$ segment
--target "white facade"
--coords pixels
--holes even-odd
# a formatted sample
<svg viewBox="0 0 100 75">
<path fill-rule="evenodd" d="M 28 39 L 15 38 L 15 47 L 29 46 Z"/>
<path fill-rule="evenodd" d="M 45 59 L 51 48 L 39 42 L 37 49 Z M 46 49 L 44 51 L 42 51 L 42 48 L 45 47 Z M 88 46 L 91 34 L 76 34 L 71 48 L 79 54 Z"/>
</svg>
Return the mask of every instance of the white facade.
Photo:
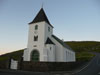
<svg viewBox="0 0 100 75">
<path fill-rule="evenodd" d="M 60 40 L 60 39 L 53 35 L 53 28 L 49 23 L 46 18 L 47 18 L 45 14 L 44 16 L 44 12 L 42 8 L 36 17 L 36 23 L 34 19 L 33 21 L 34 23 L 29 24 L 29 30 L 28 41 L 28 45 L 26 50 L 24 50 L 24 54 L 23 57 L 24 61 L 34 61 L 49 62 L 71 62 L 75 61 L 75 53 L 71 48 L 67 48 L 63 42 L 63 41 Z M 38 19 L 37 20 L 37 16 L 40 17 L 41 15 L 41 13 L 43 17 L 46 17 L 44 18 L 43 19 L 42 17 Z M 41 20 L 42 19 L 42 22 Z"/>
</svg>

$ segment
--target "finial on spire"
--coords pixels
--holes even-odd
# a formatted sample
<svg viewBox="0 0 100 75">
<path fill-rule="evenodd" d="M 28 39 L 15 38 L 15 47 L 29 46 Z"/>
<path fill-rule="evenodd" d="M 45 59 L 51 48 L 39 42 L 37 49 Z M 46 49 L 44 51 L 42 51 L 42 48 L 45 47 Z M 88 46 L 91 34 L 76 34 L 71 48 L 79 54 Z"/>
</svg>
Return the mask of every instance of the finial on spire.
<svg viewBox="0 0 100 75">
<path fill-rule="evenodd" d="M 42 2 L 42 4 L 41 8 L 43 8 L 44 2 Z"/>
</svg>

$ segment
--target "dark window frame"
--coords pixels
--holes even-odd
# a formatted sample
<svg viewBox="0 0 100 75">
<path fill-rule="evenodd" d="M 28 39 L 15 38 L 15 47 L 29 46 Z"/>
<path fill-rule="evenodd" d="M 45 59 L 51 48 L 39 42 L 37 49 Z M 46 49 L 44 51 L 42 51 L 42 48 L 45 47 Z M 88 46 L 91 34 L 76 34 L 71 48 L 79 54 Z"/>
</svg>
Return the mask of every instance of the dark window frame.
<svg viewBox="0 0 100 75">
<path fill-rule="evenodd" d="M 34 41 L 38 41 L 38 36 L 34 36 Z"/>
<path fill-rule="evenodd" d="M 48 31 L 50 32 L 50 27 L 48 27 Z"/>
<path fill-rule="evenodd" d="M 35 30 L 38 30 L 38 25 L 35 25 Z"/>
</svg>

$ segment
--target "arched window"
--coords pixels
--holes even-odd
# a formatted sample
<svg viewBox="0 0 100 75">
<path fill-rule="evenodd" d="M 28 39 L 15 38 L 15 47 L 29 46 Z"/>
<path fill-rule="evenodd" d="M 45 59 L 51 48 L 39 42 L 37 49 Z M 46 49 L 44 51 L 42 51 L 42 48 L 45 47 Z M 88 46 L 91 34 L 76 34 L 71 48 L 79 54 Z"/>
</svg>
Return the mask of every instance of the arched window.
<svg viewBox="0 0 100 75">
<path fill-rule="evenodd" d="M 32 51 L 31 56 L 31 60 L 36 62 L 39 61 L 39 52 L 37 50 L 33 50 L 35 51 Z"/>
<path fill-rule="evenodd" d="M 38 25 L 35 25 L 35 30 L 38 30 Z"/>
</svg>

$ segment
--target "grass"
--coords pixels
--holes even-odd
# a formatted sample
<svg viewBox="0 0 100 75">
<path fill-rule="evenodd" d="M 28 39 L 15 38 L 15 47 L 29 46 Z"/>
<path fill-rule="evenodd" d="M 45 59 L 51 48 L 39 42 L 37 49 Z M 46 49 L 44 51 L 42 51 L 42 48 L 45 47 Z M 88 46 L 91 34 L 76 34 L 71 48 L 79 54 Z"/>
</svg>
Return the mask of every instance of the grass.
<svg viewBox="0 0 100 75">
<path fill-rule="evenodd" d="M 4 61 L 10 59 L 8 58 L 13 58 L 14 60 L 18 60 L 22 57 L 24 49 L 16 51 L 9 53 L 5 54 L 0 56 L 0 61 Z"/>
<path fill-rule="evenodd" d="M 76 51 L 74 52 L 94 52 L 92 51 L 100 52 L 100 42 L 92 41 L 79 41 L 81 42 L 76 41 L 73 41 L 69 42 L 64 42 L 67 44 L 74 50 Z"/>
<path fill-rule="evenodd" d="M 95 55 L 89 52 L 77 52 L 76 55 L 76 60 L 79 61 L 88 61 L 94 57 Z"/>
<path fill-rule="evenodd" d="M 100 52 L 100 42 L 92 41 L 79 41 L 81 42 L 77 41 L 71 41 L 69 42 L 64 42 L 67 44 L 76 52 L 76 60 L 79 61 L 88 61 L 92 58 L 94 57 L 92 56 L 96 56 L 90 53 L 91 52 Z M 11 57 L 12 58 L 16 60 L 18 60 L 22 57 L 23 53 L 24 48 L 23 50 L 22 48 L 22 50 L 20 50 L 13 52 L 5 54 L 0 56 L 0 61 L 7 60 Z"/>
</svg>

